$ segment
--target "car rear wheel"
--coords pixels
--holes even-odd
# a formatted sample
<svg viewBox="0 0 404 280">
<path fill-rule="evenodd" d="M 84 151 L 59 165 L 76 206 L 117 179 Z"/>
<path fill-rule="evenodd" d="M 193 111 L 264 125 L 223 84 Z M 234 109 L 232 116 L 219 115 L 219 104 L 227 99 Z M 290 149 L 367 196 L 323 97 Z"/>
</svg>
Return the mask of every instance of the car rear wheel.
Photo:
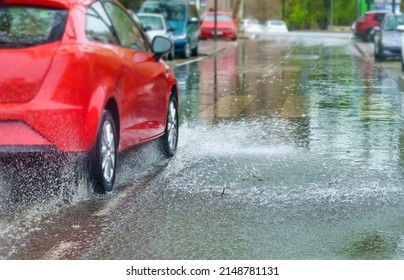
<svg viewBox="0 0 404 280">
<path fill-rule="evenodd" d="M 383 61 L 384 59 L 383 52 L 381 48 L 377 42 L 375 45 L 375 60 L 379 61 Z"/>
<path fill-rule="evenodd" d="M 160 139 L 160 145 L 164 156 L 168 158 L 173 156 L 176 152 L 178 141 L 178 118 L 177 101 L 176 97 L 172 94 L 168 105 L 167 116 L 165 133 Z"/>
<path fill-rule="evenodd" d="M 197 43 L 195 47 L 195 48 L 192 49 L 192 55 L 194 56 L 198 56 L 199 54 L 199 43 Z"/>
<path fill-rule="evenodd" d="M 174 60 L 175 56 L 174 48 L 171 48 L 173 49 L 169 52 L 168 56 L 168 60 Z"/>
<path fill-rule="evenodd" d="M 111 114 L 108 110 L 103 110 L 102 116 L 98 133 L 96 143 L 90 155 L 90 176 L 96 192 L 100 193 L 104 193 L 112 190 L 115 180 L 116 171 L 117 145 L 117 136 L 115 122 Z"/>
<path fill-rule="evenodd" d="M 183 58 L 189 58 L 191 54 L 191 51 L 189 42 L 188 41 L 184 47 L 183 54 Z"/>
<path fill-rule="evenodd" d="M 368 30 L 367 30 L 364 36 L 364 41 L 367 42 L 371 42 L 375 39 L 373 37 L 372 30 L 370 29 Z"/>
</svg>

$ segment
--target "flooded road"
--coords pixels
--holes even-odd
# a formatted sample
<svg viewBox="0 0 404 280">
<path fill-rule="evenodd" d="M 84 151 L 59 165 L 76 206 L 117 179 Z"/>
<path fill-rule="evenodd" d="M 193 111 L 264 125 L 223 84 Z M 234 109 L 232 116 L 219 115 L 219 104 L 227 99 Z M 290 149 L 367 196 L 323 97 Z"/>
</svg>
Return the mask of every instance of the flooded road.
<svg viewBox="0 0 404 280">
<path fill-rule="evenodd" d="M 288 35 L 225 43 L 226 49 L 216 55 L 203 60 L 179 66 L 175 70 L 180 87 L 181 122 L 178 152 L 170 162 L 163 162 L 154 154 L 152 144 L 121 158 L 118 188 L 107 196 L 96 197 L 84 184 L 68 203 L 48 201 L 44 205 L 25 208 L 9 219 L 12 209 L 1 208 L 0 259 L 305 259 L 404 259 L 404 191 L 403 186 L 404 162 L 403 92 L 400 73 L 376 64 L 370 59 L 363 57 L 346 34 L 292 33 Z"/>
</svg>

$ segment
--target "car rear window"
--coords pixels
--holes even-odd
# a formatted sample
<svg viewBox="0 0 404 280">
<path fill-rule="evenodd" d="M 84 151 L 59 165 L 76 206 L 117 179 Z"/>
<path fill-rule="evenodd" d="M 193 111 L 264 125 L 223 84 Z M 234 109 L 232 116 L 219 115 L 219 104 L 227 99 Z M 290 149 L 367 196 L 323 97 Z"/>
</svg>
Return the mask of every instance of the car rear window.
<svg viewBox="0 0 404 280">
<path fill-rule="evenodd" d="M 383 13 L 379 14 L 375 14 L 375 21 L 382 22 L 382 21 L 384 18 L 385 14 Z"/>
<path fill-rule="evenodd" d="M 232 17 L 231 17 L 227 15 L 217 15 L 217 21 L 224 22 L 231 22 L 233 21 Z M 212 22 L 214 21 L 214 15 L 209 15 L 205 17 L 205 21 Z"/>
<path fill-rule="evenodd" d="M 67 10 L 39 7 L 15 5 L 0 5 L 0 48 L 22 48 L 44 44 L 59 41 L 62 37 L 66 22 L 67 14 Z"/>
<path fill-rule="evenodd" d="M 148 3 L 145 5 L 141 7 L 140 12 L 143 13 L 156 13 L 161 14 L 169 21 L 182 21 L 186 20 L 186 16 L 185 5 L 184 3 L 168 3 L 154 2 L 152 3 Z"/>
<path fill-rule="evenodd" d="M 383 22 L 382 30 L 387 31 L 397 31 L 397 27 L 401 25 L 404 25 L 404 16 L 402 15 L 388 15 Z"/>
<path fill-rule="evenodd" d="M 270 22 L 270 24 L 278 26 L 282 26 L 286 24 L 285 23 L 281 21 L 274 21 Z"/>
<path fill-rule="evenodd" d="M 164 30 L 164 25 L 162 19 L 158 17 L 154 16 L 148 16 L 138 15 L 138 17 L 143 27 L 147 30 L 147 29 L 152 30 Z"/>
</svg>

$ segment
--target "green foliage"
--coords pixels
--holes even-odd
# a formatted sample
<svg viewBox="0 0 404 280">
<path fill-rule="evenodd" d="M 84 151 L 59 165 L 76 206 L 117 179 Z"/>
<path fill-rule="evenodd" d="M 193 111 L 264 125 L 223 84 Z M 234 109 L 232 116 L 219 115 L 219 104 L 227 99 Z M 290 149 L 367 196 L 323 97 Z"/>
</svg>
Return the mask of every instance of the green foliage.
<svg viewBox="0 0 404 280">
<path fill-rule="evenodd" d="M 349 244 L 338 250 L 338 253 L 343 254 L 344 258 L 364 260 L 373 260 L 392 259 L 396 254 L 397 241 L 393 238 L 386 236 L 381 235 L 383 234 L 376 232 L 363 234 L 358 240 L 353 241 Z"/>
<path fill-rule="evenodd" d="M 291 29 L 325 29 L 332 21 L 333 25 L 350 26 L 357 16 L 357 0 L 283 0 L 279 0 L 281 4 L 285 2 L 285 21 L 287 22 Z M 333 19 L 331 20 L 331 3 L 333 3 Z"/>
<path fill-rule="evenodd" d="M 289 19 L 289 23 L 293 28 L 293 26 L 300 27 L 304 26 L 306 15 L 307 11 L 302 8 L 300 4 L 296 4 L 292 9 L 292 11 L 290 14 Z"/>
<path fill-rule="evenodd" d="M 120 3 L 127 8 L 128 6 L 128 0 L 119 0 Z"/>
<path fill-rule="evenodd" d="M 339 0 L 335 2 L 334 9 L 334 24 L 337 25 L 351 25 L 356 18 L 358 13 L 357 10 L 357 1 L 350 1 L 348 2 Z"/>
<path fill-rule="evenodd" d="M 129 9 L 137 11 L 141 5 L 143 1 L 144 0 L 119 0 L 120 3 L 125 7 Z"/>
</svg>

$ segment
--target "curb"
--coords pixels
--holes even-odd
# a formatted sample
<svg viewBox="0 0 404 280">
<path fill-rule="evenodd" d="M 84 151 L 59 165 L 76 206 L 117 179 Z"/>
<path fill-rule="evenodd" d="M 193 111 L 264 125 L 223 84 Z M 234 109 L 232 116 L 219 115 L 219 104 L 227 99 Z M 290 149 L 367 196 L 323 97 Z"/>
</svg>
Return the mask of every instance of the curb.
<svg viewBox="0 0 404 280">
<path fill-rule="evenodd" d="M 374 55 L 374 49 L 373 44 L 369 43 L 365 43 L 358 41 L 357 40 L 354 44 L 356 49 L 363 55 L 361 56 L 368 57 L 373 57 Z"/>
<path fill-rule="evenodd" d="M 172 69 L 174 69 L 179 66 L 185 65 L 190 63 L 199 61 L 212 56 L 218 53 L 225 51 L 227 48 L 226 46 L 207 46 L 201 48 L 203 49 L 199 51 L 199 55 L 196 57 L 190 58 L 184 61 L 179 62 L 175 59 L 171 61 L 165 61 L 168 66 Z M 218 43 L 212 42 L 212 44 L 216 44 Z"/>
<path fill-rule="evenodd" d="M 360 44 L 356 43 L 354 44 L 356 49 L 362 54 L 362 56 L 368 57 L 368 56 L 362 49 L 359 45 Z"/>
</svg>

